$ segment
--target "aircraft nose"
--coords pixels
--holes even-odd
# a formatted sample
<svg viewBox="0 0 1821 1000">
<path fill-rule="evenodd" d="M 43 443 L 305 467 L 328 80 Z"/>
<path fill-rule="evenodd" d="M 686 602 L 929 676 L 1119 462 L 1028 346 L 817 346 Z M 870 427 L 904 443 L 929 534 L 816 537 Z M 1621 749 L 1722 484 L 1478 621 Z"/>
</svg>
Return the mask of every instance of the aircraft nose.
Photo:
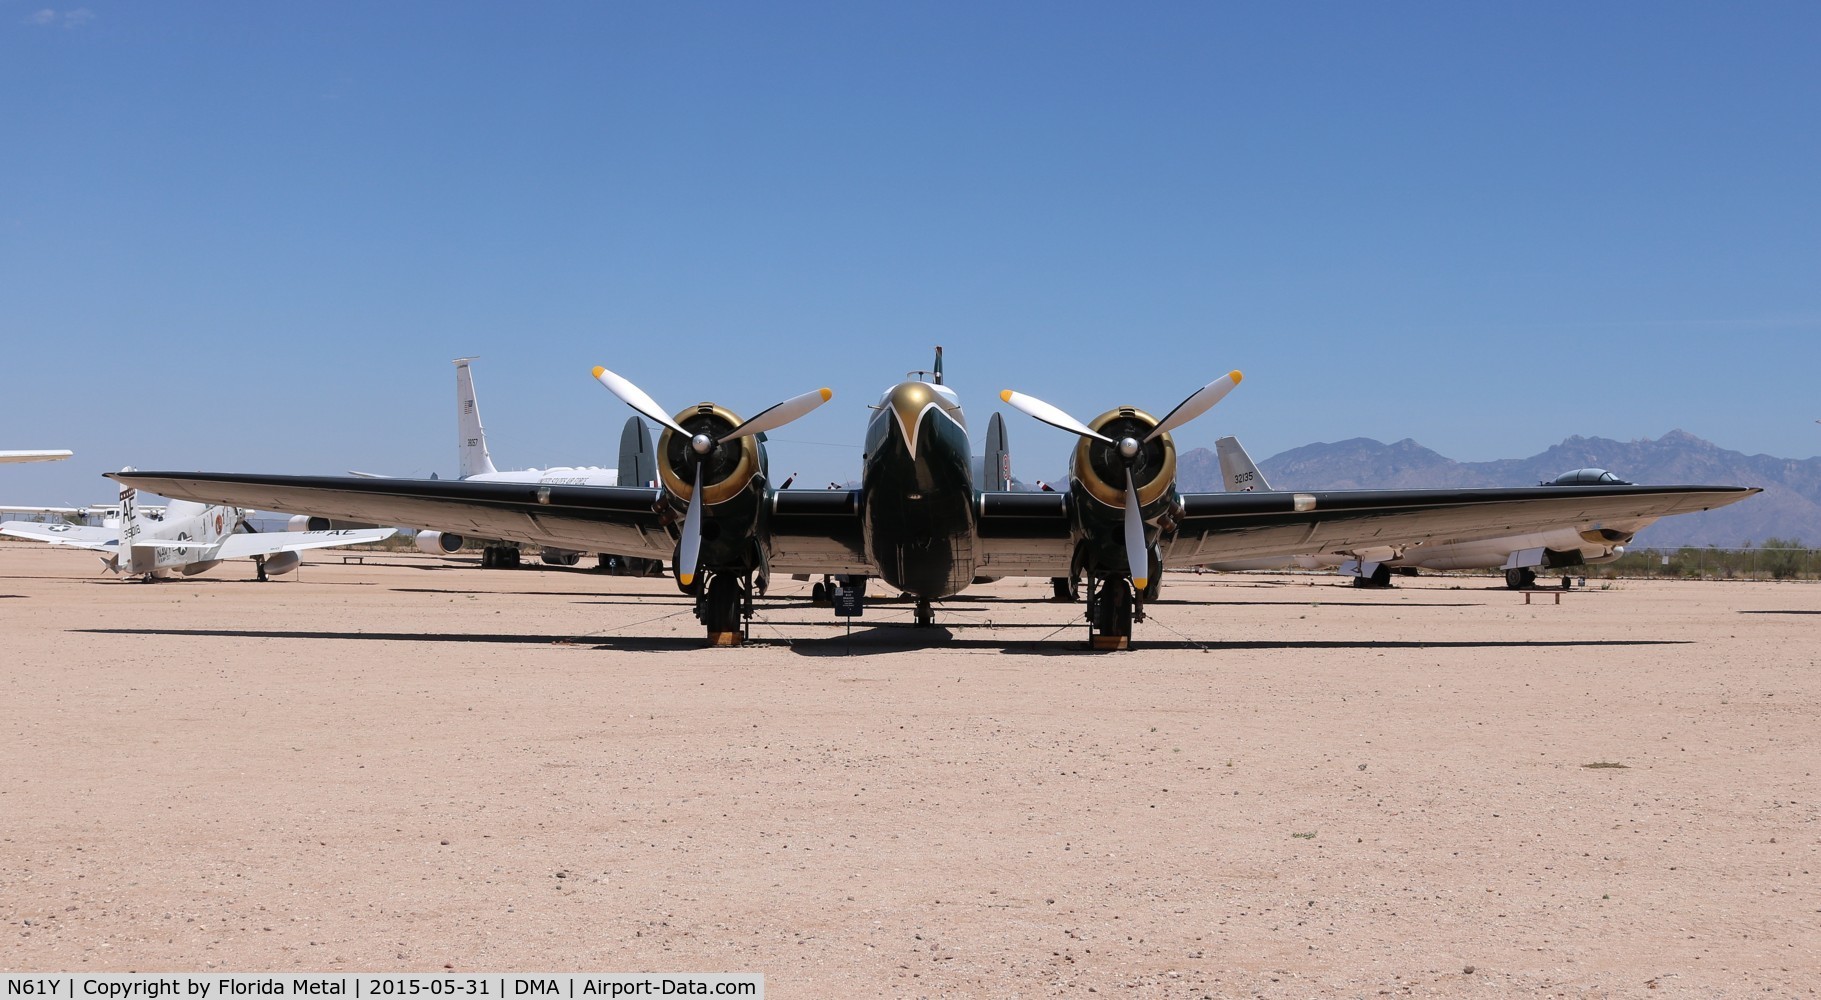
<svg viewBox="0 0 1821 1000">
<path fill-rule="evenodd" d="M 908 450 L 912 456 L 916 455 L 918 434 L 924 412 L 936 402 L 936 395 L 927 384 L 919 382 L 904 382 L 893 387 L 886 395 L 885 404 L 891 411 Z"/>
</svg>

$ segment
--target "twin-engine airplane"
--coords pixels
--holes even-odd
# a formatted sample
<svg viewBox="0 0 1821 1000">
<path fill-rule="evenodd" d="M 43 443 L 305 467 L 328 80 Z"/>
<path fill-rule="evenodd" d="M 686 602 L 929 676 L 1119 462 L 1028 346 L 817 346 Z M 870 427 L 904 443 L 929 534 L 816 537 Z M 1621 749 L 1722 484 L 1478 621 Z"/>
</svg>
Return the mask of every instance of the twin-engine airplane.
<svg viewBox="0 0 1821 1000">
<path fill-rule="evenodd" d="M 779 490 L 769 480 L 763 434 L 816 409 L 832 395 L 827 388 L 793 398 L 746 421 L 711 401 L 671 414 L 631 382 L 600 367 L 595 378 L 635 410 L 665 427 L 657 448 L 659 487 L 604 487 L 209 473 L 146 472 L 114 474 L 119 481 L 170 496 L 384 523 L 407 523 L 531 544 L 672 560 L 678 585 L 694 597 L 711 642 L 737 642 L 757 591 L 773 573 L 844 576 L 862 590 L 870 578 L 915 598 L 917 624 L 933 623 L 933 602 L 955 595 L 982 577 L 1086 578 L 1089 633 L 1099 648 L 1123 648 L 1165 569 L 1491 533 L 1516 534 L 1562 524 L 1653 517 L 1709 509 L 1749 497 L 1757 488 L 1696 486 L 1550 486 L 1513 489 L 1179 493 L 1172 431 L 1208 409 L 1241 381 L 1237 371 L 1205 385 L 1161 419 L 1135 407 L 1118 407 L 1085 424 L 1034 397 L 1007 390 L 1000 398 L 1039 420 L 1078 434 L 1067 492 L 980 491 L 973 481 L 966 424 L 958 397 L 942 380 L 939 355 L 935 373 L 898 383 L 881 394 L 866 427 L 861 487 L 851 490 Z"/>
<path fill-rule="evenodd" d="M 100 552 L 108 570 L 148 580 L 199 574 L 227 559 L 252 558 L 256 564 L 256 579 L 263 581 L 270 575 L 288 573 L 300 564 L 302 550 L 380 541 L 395 533 L 396 528 L 257 533 L 236 532 L 248 511 L 173 499 L 159 514 L 140 509 L 136 503 L 137 491 L 129 486 L 120 491 L 118 522 L 109 526 L 8 522 L 0 526 L 0 534 Z"/>
</svg>

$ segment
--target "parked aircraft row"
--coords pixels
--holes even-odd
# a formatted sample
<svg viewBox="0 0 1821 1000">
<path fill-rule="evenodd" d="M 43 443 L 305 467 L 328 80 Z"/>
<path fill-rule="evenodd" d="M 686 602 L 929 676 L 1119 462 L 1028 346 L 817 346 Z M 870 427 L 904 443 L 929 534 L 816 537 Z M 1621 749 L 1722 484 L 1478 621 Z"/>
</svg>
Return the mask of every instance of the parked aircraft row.
<svg viewBox="0 0 1821 1000">
<path fill-rule="evenodd" d="M 915 599 L 918 624 L 934 622 L 934 603 L 960 593 L 979 579 L 1018 576 L 1085 581 L 1087 622 L 1098 646 L 1123 647 L 1167 569 L 1334 553 L 1379 569 L 1424 547 L 1495 538 L 1517 545 L 1571 527 L 1576 536 L 1620 544 L 1649 519 L 1728 505 L 1760 491 L 1745 487 L 1566 483 L 1501 489 L 1182 493 L 1177 487 L 1174 431 L 1216 404 L 1242 381 L 1236 370 L 1201 387 L 1160 419 L 1133 406 L 1115 407 L 1086 423 L 1031 395 L 1006 389 L 1000 398 L 1022 413 L 1077 435 L 1066 492 L 1016 492 L 997 464 L 977 485 L 962 405 L 942 376 L 940 354 L 933 372 L 913 374 L 881 394 L 865 427 L 862 477 L 859 489 L 782 490 L 770 478 L 764 435 L 825 403 L 829 389 L 802 394 L 745 420 L 712 401 L 671 412 L 619 374 L 597 366 L 593 376 L 636 413 L 665 427 L 655 450 L 657 485 L 431 480 L 224 473 L 128 472 L 112 475 L 124 484 L 187 500 L 302 512 L 331 519 L 411 526 L 538 547 L 671 562 L 678 587 L 692 597 L 711 642 L 736 642 L 770 573 L 820 575 L 860 594 L 874 580 Z"/>
</svg>

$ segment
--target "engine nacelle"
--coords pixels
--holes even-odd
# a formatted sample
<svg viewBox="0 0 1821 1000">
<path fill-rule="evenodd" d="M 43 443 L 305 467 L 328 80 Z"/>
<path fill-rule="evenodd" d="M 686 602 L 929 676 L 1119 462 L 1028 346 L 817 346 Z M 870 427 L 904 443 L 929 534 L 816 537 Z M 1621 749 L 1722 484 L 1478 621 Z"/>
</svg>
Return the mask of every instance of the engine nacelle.
<svg viewBox="0 0 1821 1000">
<path fill-rule="evenodd" d="M 721 442 L 721 438 L 741 424 L 740 418 L 723 407 L 705 402 L 675 415 L 675 422 L 690 433 L 682 435 L 669 428 L 661 435 L 656 452 L 659 477 L 674 514 L 675 528 L 680 529 L 694 489 L 697 458 L 692 446 L 692 436 L 703 433 L 719 442 L 707 455 L 701 456 L 703 517 L 698 567 L 714 571 L 759 569 L 764 559 L 757 538 L 766 461 L 764 450 L 756 434 Z"/>
<path fill-rule="evenodd" d="M 264 561 L 264 570 L 267 575 L 281 575 L 295 570 L 301 564 L 301 554 L 297 552 L 280 552 L 266 557 Z"/>
<path fill-rule="evenodd" d="M 184 576 L 190 576 L 202 573 L 219 565 L 220 560 L 209 560 L 211 561 L 189 563 L 178 567 Z"/>
<path fill-rule="evenodd" d="M 299 515 L 291 516 L 287 522 L 287 531 L 296 532 L 329 530 L 331 526 L 331 519 L 308 515 Z"/>
<path fill-rule="evenodd" d="M 1129 437 L 1141 442 L 1138 453 L 1130 464 L 1139 503 L 1149 519 L 1159 513 L 1173 492 L 1177 468 L 1176 451 L 1172 437 L 1166 433 L 1148 442 L 1144 440 L 1158 424 L 1158 420 L 1144 411 L 1128 406 L 1106 412 L 1088 423 L 1091 428 L 1114 441 Z M 1122 512 L 1126 504 L 1126 463 L 1116 444 L 1083 437 L 1077 442 L 1072 467 L 1073 480 L 1088 497 L 1115 513 Z"/>
<path fill-rule="evenodd" d="M 739 426 L 741 419 L 729 410 L 712 403 L 705 402 L 674 415 L 676 423 L 691 433 L 682 436 L 667 428 L 660 437 L 658 448 L 660 478 L 666 492 L 686 504 L 693 492 L 695 458 L 691 445 L 691 435 L 705 434 L 718 439 Z M 713 507 L 738 497 L 763 470 L 763 458 L 756 435 L 721 443 L 703 460 L 703 505 Z"/>
<path fill-rule="evenodd" d="M 463 547 L 465 538 L 458 534 L 427 530 L 418 532 L 415 537 L 415 544 L 419 550 L 432 555 L 446 555 L 455 553 Z"/>
<path fill-rule="evenodd" d="M 569 567 L 577 565 L 581 559 L 582 553 L 577 551 L 553 548 L 545 548 L 540 551 L 540 558 L 542 562 L 548 565 Z"/>
</svg>

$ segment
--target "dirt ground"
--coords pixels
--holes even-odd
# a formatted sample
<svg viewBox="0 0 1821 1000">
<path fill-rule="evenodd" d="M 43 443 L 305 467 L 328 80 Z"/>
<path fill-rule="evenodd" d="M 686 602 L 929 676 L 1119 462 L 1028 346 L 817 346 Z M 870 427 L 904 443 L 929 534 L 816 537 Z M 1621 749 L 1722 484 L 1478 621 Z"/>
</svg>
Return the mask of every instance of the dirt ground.
<svg viewBox="0 0 1821 1000">
<path fill-rule="evenodd" d="M 938 629 L 910 629 L 910 604 L 875 604 L 849 636 L 792 581 L 775 587 L 745 648 L 703 649 L 688 605 L 669 584 L 558 570 L 487 571 L 393 553 L 354 566 L 314 553 L 297 580 L 256 585 L 245 562 L 182 581 L 143 586 L 99 576 L 92 555 L 5 543 L 0 553 L 0 968 L 11 971 L 736 971 L 764 973 L 769 996 L 1814 996 L 1821 966 L 1821 585 L 1635 582 L 1525 600 L 1488 577 L 1403 579 L 1394 591 L 1358 591 L 1330 576 L 1170 575 L 1133 652 L 1087 653 L 1077 606 L 1049 603 L 1045 581 L 1003 581 L 938 608 Z"/>
</svg>

